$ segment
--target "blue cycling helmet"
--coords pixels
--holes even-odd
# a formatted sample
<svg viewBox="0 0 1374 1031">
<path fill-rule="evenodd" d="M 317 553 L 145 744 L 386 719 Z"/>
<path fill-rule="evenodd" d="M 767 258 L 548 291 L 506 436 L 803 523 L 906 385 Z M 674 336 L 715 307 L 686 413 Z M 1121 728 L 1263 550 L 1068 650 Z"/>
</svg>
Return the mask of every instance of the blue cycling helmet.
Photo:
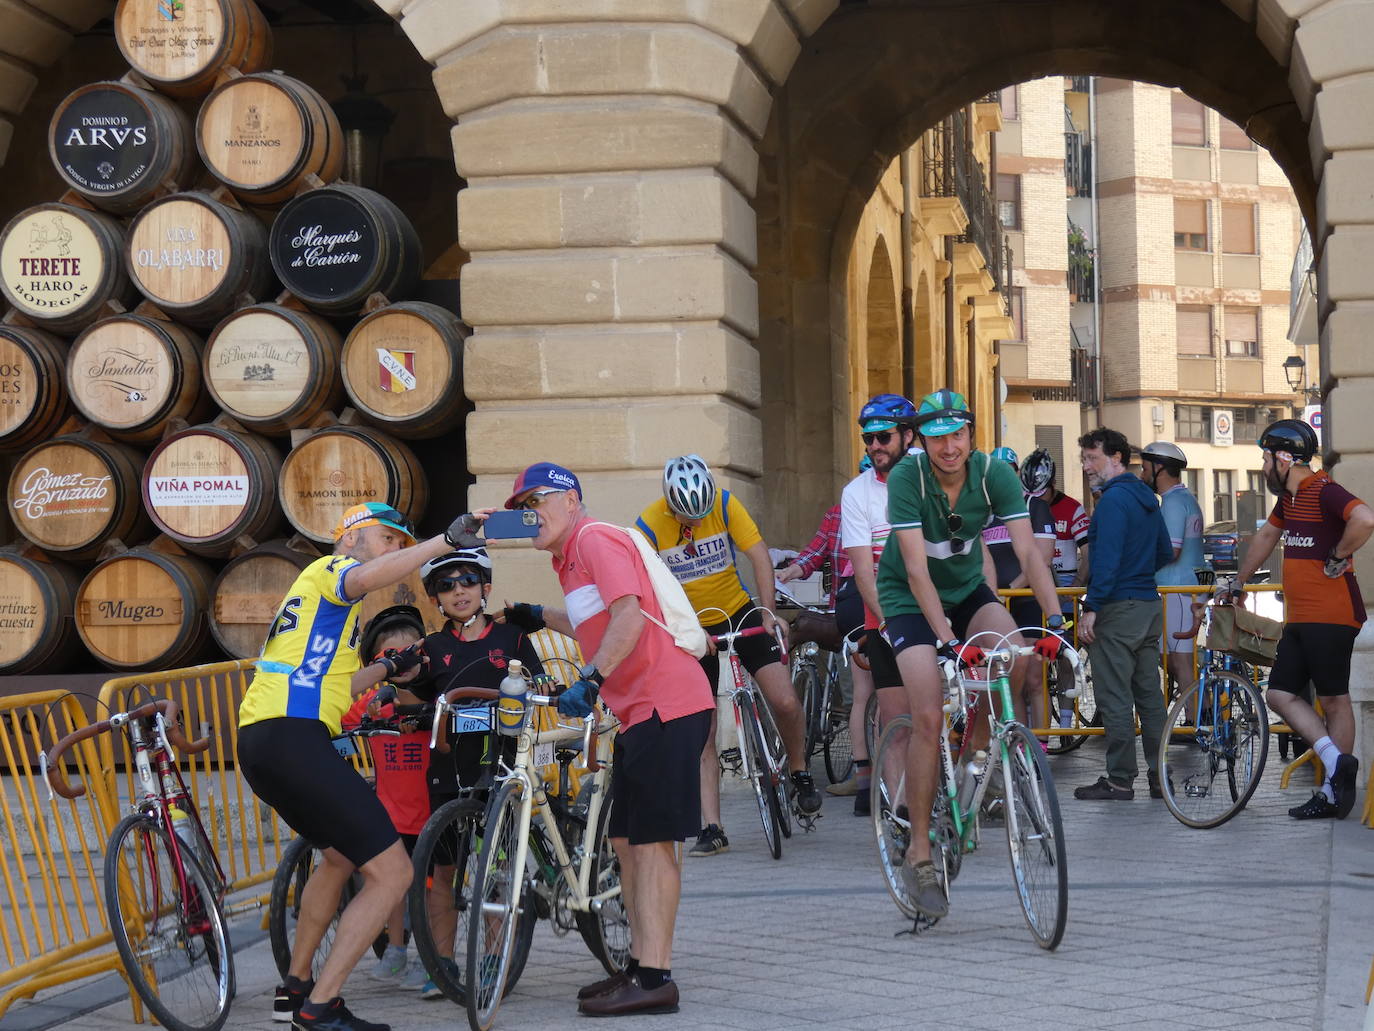
<svg viewBox="0 0 1374 1031">
<path fill-rule="evenodd" d="M 862 432 L 879 432 L 893 429 L 901 425 L 911 425 L 917 414 L 915 407 L 910 400 L 902 396 L 893 394 L 880 394 L 874 396 L 863 406 L 857 420 Z"/>
<path fill-rule="evenodd" d="M 974 417 L 964 396 L 946 388 L 930 394 L 923 398 L 916 415 L 916 427 L 918 434 L 924 437 L 944 436 L 953 433 L 966 426 L 971 429 L 974 425 Z"/>
<path fill-rule="evenodd" d="M 994 459 L 1005 461 L 1016 471 L 1019 467 L 1019 462 L 1018 457 L 1015 451 L 1009 447 L 1001 446 L 994 449 L 990 452 L 990 457 Z"/>
</svg>

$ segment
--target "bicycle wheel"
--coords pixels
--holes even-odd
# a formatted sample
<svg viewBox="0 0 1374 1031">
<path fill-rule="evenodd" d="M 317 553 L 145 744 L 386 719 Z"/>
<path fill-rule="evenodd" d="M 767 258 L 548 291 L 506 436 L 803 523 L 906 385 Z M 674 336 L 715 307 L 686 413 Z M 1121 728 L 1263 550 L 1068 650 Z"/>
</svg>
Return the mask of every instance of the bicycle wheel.
<svg viewBox="0 0 1374 1031">
<path fill-rule="evenodd" d="M 629 959 L 630 931 L 627 911 L 622 896 L 616 895 L 594 906 L 590 912 L 575 912 L 575 924 L 592 954 L 611 975 L 623 971 Z M 600 811 L 591 844 L 592 849 L 588 887 L 589 894 L 594 896 L 621 887 L 620 863 L 611 846 L 608 835 L 608 822 L 611 800 L 607 798 Z"/>
<path fill-rule="evenodd" d="M 131 984 L 158 1022 L 174 1031 L 214 1031 L 224 1024 L 235 989 L 233 958 L 219 904 L 200 865 L 185 849 L 178 865 L 168 833 L 154 820 L 137 812 L 123 818 L 112 833 L 104 860 L 104 897 L 112 937 Z"/>
<path fill-rule="evenodd" d="M 804 757 L 809 766 L 810 757 L 814 755 L 819 745 L 821 729 L 821 705 L 823 700 L 820 689 L 818 672 L 813 656 L 802 656 L 795 661 L 792 679 L 792 687 L 801 705 L 805 721 L 804 742 Z"/>
<path fill-rule="evenodd" d="M 863 724 L 868 756 L 872 759 L 876 754 L 879 742 L 881 728 L 877 694 L 875 690 L 870 696 L 865 705 Z"/>
<path fill-rule="evenodd" d="M 1085 664 L 1083 690 L 1077 698 L 1064 697 L 1060 688 L 1057 663 L 1050 663 L 1047 672 L 1049 680 L 1049 710 L 1047 714 L 1049 727 L 1067 730 L 1101 726 L 1101 719 L 1097 712 L 1092 686 L 1091 671 Z M 1085 734 L 1049 735 L 1047 748 L 1050 754 L 1057 755 L 1068 753 L 1080 747 L 1089 737 Z M 1082 661 L 1087 662 L 1086 653 Z"/>
<path fill-rule="evenodd" d="M 844 700 L 838 677 L 827 684 L 827 702 L 824 708 L 825 713 L 822 737 L 827 775 L 832 783 L 839 783 L 849 779 L 855 769 L 849 723 L 849 708 Z"/>
<path fill-rule="evenodd" d="M 871 786 L 871 814 L 874 825 L 878 859 L 889 893 L 900 911 L 907 917 L 915 919 L 917 910 L 903 883 L 901 871 L 910 842 L 910 821 L 899 817 L 897 806 L 905 806 L 906 792 L 906 752 L 911 729 L 910 716 L 903 715 L 889 721 L 874 752 Z M 892 766 L 891 781 L 882 774 Z"/>
<path fill-rule="evenodd" d="M 464 994 L 470 1025 L 475 1031 L 487 1031 L 492 1025 L 514 965 L 518 925 L 526 902 L 524 864 L 528 841 L 522 835 L 522 808 L 526 803 L 522 781 L 511 779 L 501 786 L 488 808 L 480 857 L 472 883 L 473 906 L 469 915 Z"/>
<path fill-rule="evenodd" d="M 785 748 L 770 707 L 765 698 L 757 702 L 757 711 L 762 735 L 761 739 L 766 746 L 767 761 L 764 768 L 769 771 L 769 779 L 777 799 L 778 824 L 783 838 L 792 837 L 793 784 L 787 768 Z"/>
<path fill-rule="evenodd" d="M 1005 817 L 1012 872 L 1021 907 L 1037 945 L 1051 951 L 1061 942 L 1067 918 L 1068 886 L 1066 846 L 1057 795 L 1047 759 L 1036 738 L 1026 728 L 1013 723 L 1005 741 L 1003 781 L 1005 796 Z"/>
<path fill-rule="evenodd" d="M 739 716 L 741 723 L 741 749 L 748 749 L 749 779 L 756 798 L 765 837 L 770 853 L 774 859 L 781 859 L 781 815 L 777 795 L 763 745 L 761 728 L 752 697 L 745 694 L 739 701 Z"/>
<path fill-rule="evenodd" d="M 308 840 L 298 837 L 290 842 L 284 851 L 273 878 L 268 905 L 268 933 L 273 958 L 282 979 L 288 975 L 304 886 L 320 861 L 319 850 Z M 347 905 L 361 889 L 361 876 L 355 872 L 344 885 L 334 914 L 312 958 L 311 977 L 317 976 L 331 948 L 339 917 Z M 383 955 L 388 939 L 384 930 L 374 941 L 373 950 L 378 959 Z"/>
<path fill-rule="evenodd" d="M 1265 765 L 1269 743 L 1268 716 L 1263 696 L 1253 684 L 1232 672 L 1205 672 L 1201 680 L 1177 699 L 1169 713 L 1161 739 L 1158 764 L 1166 807 L 1181 823 L 1203 829 L 1218 827 L 1243 809 L 1258 786 Z"/>
</svg>

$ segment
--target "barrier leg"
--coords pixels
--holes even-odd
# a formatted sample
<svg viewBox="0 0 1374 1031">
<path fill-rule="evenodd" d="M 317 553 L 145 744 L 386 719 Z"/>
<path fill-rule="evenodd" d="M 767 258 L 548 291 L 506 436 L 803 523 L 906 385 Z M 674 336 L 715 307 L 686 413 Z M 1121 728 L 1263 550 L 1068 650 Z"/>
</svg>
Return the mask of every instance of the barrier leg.
<svg viewBox="0 0 1374 1031">
<path fill-rule="evenodd" d="M 1312 763 L 1314 778 L 1314 786 L 1319 787 L 1325 780 L 1324 767 L 1314 750 L 1310 748 L 1283 768 L 1280 783 L 1281 790 L 1286 790 L 1293 772 L 1299 767 L 1307 763 Z"/>
</svg>

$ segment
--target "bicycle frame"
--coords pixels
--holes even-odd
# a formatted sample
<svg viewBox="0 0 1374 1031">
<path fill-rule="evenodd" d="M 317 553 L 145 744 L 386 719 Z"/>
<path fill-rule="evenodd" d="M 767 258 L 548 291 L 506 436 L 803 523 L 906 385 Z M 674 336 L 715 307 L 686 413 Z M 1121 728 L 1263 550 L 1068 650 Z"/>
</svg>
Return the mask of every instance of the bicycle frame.
<svg viewBox="0 0 1374 1031">
<path fill-rule="evenodd" d="M 736 648 L 736 643 L 739 638 L 768 632 L 761 627 L 738 630 L 731 630 L 713 637 L 714 641 L 724 646 L 724 656 L 728 661 L 728 680 L 726 662 L 719 663 L 718 680 L 718 692 L 726 694 L 731 700 L 739 748 L 740 761 L 739 770 L 746 780 L 755 773 L 750 764 L 749 749 L 742 746 L 746 732 L 741 700 L 750 696 L 763 724 L 763 712 L 767 707 L 768 719 L 773 727 L 777 725 L 763 693 L 746 674 Z M 762 735 L 767 760 L 770 768 L 766 771 L 771 787 L 776 788 L 782 778 L 783 762 L 781 756 L 775 756 L 768 735 Z M 719 611 L 724 611 L 708 609 L 702 612 Z"/>
</svg>

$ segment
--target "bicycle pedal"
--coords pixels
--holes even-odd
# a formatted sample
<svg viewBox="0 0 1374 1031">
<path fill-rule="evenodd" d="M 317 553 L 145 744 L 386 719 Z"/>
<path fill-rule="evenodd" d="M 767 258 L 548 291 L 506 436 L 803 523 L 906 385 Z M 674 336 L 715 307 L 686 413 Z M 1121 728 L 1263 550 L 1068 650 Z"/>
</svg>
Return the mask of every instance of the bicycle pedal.
<svg viewBox="0 0 1374 1031">
<path fill-rule="evenodd" d="M 913 937 L 918 937 L 933 928 L 939 923 L 941 918 L 930 918 L 921 913 L 914 918 L 912 928 L 894 933 L 895 938 L 908 936 Z"/>
<path fill-rule="evenodd" d="M 811 832 L 815 830 L 815 822 L 824 816 L 822 813 L 810 814 L 804 814 L 797 811 L 794 815 L 799 826 L 806 832 Z"/>
</svg>

